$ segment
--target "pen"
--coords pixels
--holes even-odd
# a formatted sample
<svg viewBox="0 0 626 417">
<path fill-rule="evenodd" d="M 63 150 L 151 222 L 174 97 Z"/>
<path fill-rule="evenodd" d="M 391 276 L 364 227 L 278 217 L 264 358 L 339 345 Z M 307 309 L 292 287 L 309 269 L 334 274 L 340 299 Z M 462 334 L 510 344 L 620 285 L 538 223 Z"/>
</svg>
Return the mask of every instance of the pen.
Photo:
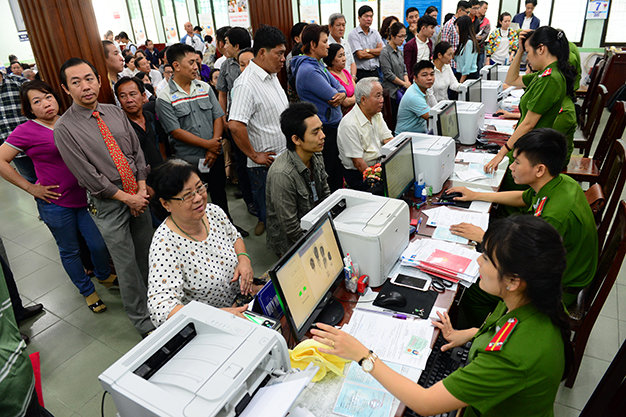
<svg viewBox="0 0 626 417">
<path fill-rule="evenodd" d="M 456 203 L 454 202 L 448 202 L 440 201 L 438 202 L 434 202 L 431 204 L 436 205 L 453 205 Z"/>
<path fill-rule="evenodd" d="M 391 316 L 394 318 L 400 319 L 402 320 L 406 320 L 407 318 L 407 316 L 403 314 L 395 314 Z"/>
<path fill-rule="evenodd" d="M 419 228 L 422 222 L 422 218 L 420 217 L 417 224 L 416 231 L 417 233 L 419 230 Z"/>
</svg>

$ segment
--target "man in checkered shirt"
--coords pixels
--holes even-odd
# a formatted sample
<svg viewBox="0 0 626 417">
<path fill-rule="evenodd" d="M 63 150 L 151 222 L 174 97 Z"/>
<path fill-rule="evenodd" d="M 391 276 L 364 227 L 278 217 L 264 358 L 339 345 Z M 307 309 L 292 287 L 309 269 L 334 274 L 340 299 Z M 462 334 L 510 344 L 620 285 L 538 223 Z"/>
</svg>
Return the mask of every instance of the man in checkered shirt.
<svg viewBox="0 0 626 417">
<path fill-rule="evenodd" d="M 455 52 L 459 44 L 459 34 L 455 25 L 457 19 L 462 16 L 468 15 L 470 10 L 471 6 L 469 1 L 459 1 L 457 4 L 456 14 L 449 20 L 443 25 L 441 35 L 441 40 L 450 43 Z M 450 64 L 456 76 L 456 63 L 454 59 L 453 59 Z"/>
<path fill-rule="evenodd" d="M 20 90 L 22 84 L 28 81 L 26 78 L 13 74 L 6 76 L 0 70 L 0 144 L 2 144 L 13 130 L 19 125 L 27 121 L 26 117 L 22 115 L 21 111 Z M 37 179 L 32 161 L 24 154 L 20 154 L 13 160 L 16 166 L 21 175 L 31 183 L 35 183 Z"/>
</svg>

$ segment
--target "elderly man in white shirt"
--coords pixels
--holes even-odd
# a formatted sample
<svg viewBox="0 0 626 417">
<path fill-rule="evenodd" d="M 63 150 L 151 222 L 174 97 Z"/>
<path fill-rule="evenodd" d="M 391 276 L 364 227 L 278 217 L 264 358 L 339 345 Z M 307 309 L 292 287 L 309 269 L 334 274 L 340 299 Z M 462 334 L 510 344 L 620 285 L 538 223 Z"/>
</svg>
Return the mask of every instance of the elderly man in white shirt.
<svg viewBox="0 0 626 417">
<path fill-rule="evenodd" d="M 393 135 L 383 119 L 381 111 L 383 106 L 383 89 L 377 77 L 369 77 L 361 80 L 356 84 L 355 91 L 356 104 L 353 108 L 341 121 L 338 128 L 338 146 L 340 159 L 345 169 L 344 176 L 346 182 L 350 188 L 363 189 L 362 173 L 367 167 L 375 164 L 381 160 L 381 146 L 392 139 Z"/>
</svg>

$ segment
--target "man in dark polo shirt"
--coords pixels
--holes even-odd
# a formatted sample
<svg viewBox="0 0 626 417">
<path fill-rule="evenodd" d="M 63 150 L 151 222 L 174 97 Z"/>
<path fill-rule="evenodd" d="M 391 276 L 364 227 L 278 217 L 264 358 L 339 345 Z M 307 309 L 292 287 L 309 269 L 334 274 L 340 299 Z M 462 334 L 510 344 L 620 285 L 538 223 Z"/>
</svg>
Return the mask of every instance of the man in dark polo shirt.
<svg viewBox="0 0 626 417">
<path fill-rule="evenodd" d="M 150 215 L 147 210 L 148 198 L 145 181 L 147 174 L 145 159 L 138 139 L 125 113 L 116 106 L 98 103 L 97 98 L 101 83 L 100 77 L 91 63 L 79 58 L 71 58 L 61 66 L 60 75 L 63 90 L 72 97 L 73 103 L 56 124 L 54 131 L 55 143 L 66 165 L 89 194 L 90 212 L 107 245 L 118 275 L 121 297 L 126 313 L 138 332 L 144 336 L 154 329 L 149 317 L 147 306 L 148 253 L 153 231 Z"/>
</svg>

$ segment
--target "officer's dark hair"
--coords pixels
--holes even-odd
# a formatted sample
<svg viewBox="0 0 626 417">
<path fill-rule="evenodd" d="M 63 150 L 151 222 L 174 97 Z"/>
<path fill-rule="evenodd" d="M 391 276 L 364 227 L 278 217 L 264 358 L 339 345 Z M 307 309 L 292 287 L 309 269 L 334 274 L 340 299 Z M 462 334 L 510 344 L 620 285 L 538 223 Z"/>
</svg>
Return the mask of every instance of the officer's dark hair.
<svg viewBox="0 0 626 417">
<path fill-rule="evenodd" d="M 328 68 L 331 68 L 334 60 L 341 49 L 343 49 L 342 45 L 338 43 L 333 43 L 329 45 L 328 51 L 328 55 L 322 59 Z"/>
<path fill-rule="evenodd" d="M 238 48 L 243 49 L 247 48 L 251 46 L 251 38 L 249 32 L 245 28 L 239 27 L 233 27 L 227 32 L 225 36 L 229 41 L 231 45 L 240 47 Z"/>
<path fill-rule="evenodd" d="M 417 26 L 417 30 L 419 32 L 423 26 L 437 26 L 437 20 L 431 16 L 427 15 L 424 15 L 418 19 Z"/>
<path fill-rule="evenodd" d="M 305 54 L 309 54 L 311 50 L 312 43 L 316 47 L 319 43 L 322 33 L 329 34 L 329 27 L 326 25 L 323 26 L 315 24 L 308 24 L 304 29 L 301 35 L 302 51 Z"/>
<path fill-rule="evenodd" d="M 420 60 L 414 64 L 413 71 L 414 76 L 416 79 L 418 75 L 421 70 L 427 68 L 434 69 L 434 65 L 431 61 L 427 60 Z"/>
<path fill-rule="evenodd" d="M 566 252 L 560 235 L 556 229 L 547 222 L 539 217 L 528 215 L 519 215 L 496 220 L 490 225 L 483 238 L 483 253 L 494 265 L 498 269 L 499 280 L 506 276 L 520 278 L 526 283 L 526 296 L 535 308 L 548 316 L 553 323 L 560 329 L 563 340 L 565 352 L 565 367 L 563 378 L 568 375 L 573 353 L 570 344 L 570 328 L 568 318 L 564 310 L 562 302 L 562 276 L 566 266 Z"/>
<path fill-rule="evenodd" d="M 306 119 L 317 115 L 317 108 L 312 103 L 306 102 L 293 103 L 281 113 L 280 120 L 281 130 L 285 136 L 287 149 L 291 150 L 295 150 L 296 146 L 292 139 L 293 134 L 294 135 L 302 140 L 306 132 Z"/>
<path fill-rule="evenodd" d="M 471 8 L 471 5 L 469 1 L 466 1 L 462 0 L 457 3 L 456 12 L 457 12 L 461 9 L 466 10 Z"/>
<path fill-rule="evenodd" d="M 419 15 L 419 10 L 415 7 L 410 7 L 406 9 L 405 13 L 405 17 L 408 17 L 409 14 L 413 12 L 418 12 Z"/>
<path fill-rule="evenodd" d="M 392 24 L 389 29 L 389 33 L 390 37 L 394 37 L 398 35 L 402 29 L 406 29 L 406 27 L 400 22 L 396 22 Z"/>
<path fill-rule="evenodd" d="M 290 37 L 293 42 L 295 42 L 295 37 L 297 37 L 301 36 L 303 29 L 309 24 L 305 22 L 299 22 L 295 24 L 291 27 L 290 33 Z"/>
<path fill-rule="evenodd" d="M 202 30 L 203 30 L 201 26 L 196 26 L 192 29 L 195 31 L 202 32 Z"/>
<path fill-rule="evenodd" d="M 547 26 L 542 26 L 535 30 L 526 41 L 526 43 L 536 49 L 541 45 L 546 46 L 549 52 L 557 58 L 557 65 L 559 70 L 565 78 L 566 82 L 566 92 L 570 97 L 574 98 L 574 81 L 577 75 L 577 70 L 569 63 L 569 43 L 565 34 L 561 29 L 557 29 Z"/>
<path fill-rule="evenodd" d="M 471 19 L 468 15 L 459 17 L 455 22 L 455 25 L 457 25 L 459 34 L 459 44 L 455 52 L 455 55 L 459 55 L 466 46 L 468 40 L 472 40 L 472 52 L 478 52 L 478 41 L 475 32 L 473 23 Z"/>
<path fill-rule="evenodd" d="M 436 45 L 435 46 L 433 50 L 433 60 L 438 58 L 440 54 L 442 57 L 452 46 L 451 44 L 445 41 L 441 41 Z"/>
<path fill-rule="evenodd" d="M 497 25 L 496 27 L 499 28 L 503 25 L 501 23 L 506 16 L 511 17 L 511 14 L 507 12 L 504 12 L 499 15 Z"/>
<path fill-rule="evenodd" d="M 199 174 L 196 167 L 181 159 L 168 159 L 157 167 L 152 169 L 146 180 L 147 184 L 154 190 L 154 195 L 150 204 L 157 218 L 161 220 L 165 219 L 169 214 L 162 205 L 160 199 L 168 200 L 175 196 L 183 190 L 185 184 L 194 173 Z"/>
<path fill-rule="evenodd" d="M 28 91 L 38 91 L 42 93 L 48 94 L 52 94 L 59 104 L 59 97 L 50 85 L 40 80 L 36 79 L 32 81 L 26 82 L 21 86 L 20 91 L 21 106 L 22 114 L 29 119 L 36 119 L 36 115 L 32 112 L 32 108 L 30 100 L 28 96 Z"/>
<path fill-rule="evenodd" d="M 108 40 L 102 40 L 102 44 L 104 52 L 105 59 L 109 59 L 108 58 L 110 54 L 113 50 L 109 49 L 108 46 L 113 46 L 111 47 L 115 48 L 115 46 L 113 42 Z"/>
<path fill-rule="evenodd" d="M 117 81 L 114 86 L 114 92 L 116 96 L 119 100 L 119 88 L 123 85 L 130 82 L 134 83 L 137 87 L 140 93 L 143 94 L 145 91 L 145 87 L 142 81 L 137 76 L 132 77 L 124 76 Z M 146 74 L 141 72 L 137 74 Z"/>
<path fill-rule="evenodd" d="M 264 49 L 269 52 L 269 50 L 273 49 L 281 45 L 286 45 L 287 43 L 286 39 L 283 33 L 277 28 L 273 26 L 267 25 L 262 25 L 256 32 L 254 36 L 254 45 L 253 43 L 254 56 L 256 57 L 261 49 Z"/>
<path fill-rule="evenodd" d="M 439 13 L 438 7 L 430 5 L 432 6 L 427 7 L 424 14 L 426 15 L 430 15 L 433 12 L 435 12 Z"/>
<path fill-rule="evenodd" d="M 359 18 L 363 16 L 364 14 L 369 12 L 373 13 L 374 12 L 372 8 L 370 6 L 366 5 L 363 6 L 362 6 L 358 9 L 358 13 L 357 13 Z"/>
<path fill-rule="evenodd" d="M 536 8 L 537 4 L 537 1 L 535 0 L 525 0 L 525 4 L 533 4 Z"/>
<path fill-rule="evenodd" d="M 72 57 L 64 62 L 61 67 L 59 71 L 59 77 L 62 85 L 67 88 L 67 80 L 66 69 L 72 67 L 77 66 L 83 64 L 87 64 L 91 69 L 94 73 L 95 77 L 99 79 L 99 75 L 94 65 L 88 61 L 82 58 Z"/>
<path fill-rule="evenodd" d="M 216 38 L 217 42 L 221 42 L 224 43 L 225 41 L 226 34 L 231 28 L 231 26 L 226 26 L 219 28 L 216 32 Z"/>
<path fill-rule="evenodd" d="M 532 130 L 521 137 L 515 142 L 514 149 L 517 155 L 523 154 L 533 166 L 539 164 L 545 165 L 551 176 L 556 177 L 561 171 L 565 163 L 567 152 L 566 138 L 562 133 L 550 128 L 538 128 Z"/>
<path fill-rule="evenodd" d="M 186 54 L 191 53 L 195 54 L 195 50 L 192 46 L 185 44 L 177 43 L 170 46 L 167 51 L 166 55 L 168 63 L 172 64 L 173 62 L 178 61 L 184 58 Z"/>
</svg>

